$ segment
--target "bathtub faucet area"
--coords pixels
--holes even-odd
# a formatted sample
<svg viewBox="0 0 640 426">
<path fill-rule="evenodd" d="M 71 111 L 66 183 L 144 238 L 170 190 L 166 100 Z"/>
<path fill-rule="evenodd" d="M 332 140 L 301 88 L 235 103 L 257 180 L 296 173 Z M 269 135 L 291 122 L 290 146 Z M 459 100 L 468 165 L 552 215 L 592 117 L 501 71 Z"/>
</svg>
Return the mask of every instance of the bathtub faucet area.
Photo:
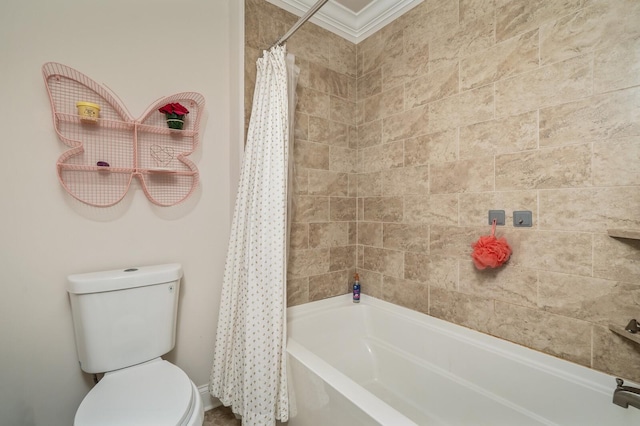
<svg viewBox="0 0 640 426">
<path fill-rule="evenodd" d="M 617 386 L 614 392 L 613 399 L 613 403 L 627 409 L 629 405 L 631 405 L 636 408 L 640 409 L 640 388 L 633 387 L 627 386 L 623 386 L 624 382 L 621 378 L 616 378 Z"/>
</svg>

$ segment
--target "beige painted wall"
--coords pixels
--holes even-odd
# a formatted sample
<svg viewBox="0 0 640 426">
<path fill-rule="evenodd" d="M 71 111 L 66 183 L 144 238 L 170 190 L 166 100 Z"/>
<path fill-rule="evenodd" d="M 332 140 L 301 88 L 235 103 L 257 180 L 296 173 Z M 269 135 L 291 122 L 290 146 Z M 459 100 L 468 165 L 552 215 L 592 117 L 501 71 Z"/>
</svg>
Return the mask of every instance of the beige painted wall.
<svg viewBox="0 0 640 426">
<path fill-rule="evenodd" d="M 606 235 L 606 228 L 640 228 L 640 3 L 634 0 L 577 0 L 561 2 L 520 0 L 428 0 L 354 47 L 309 22 L 287 43 L 301 67 L 295 155 L 299 181 L 289 285 L 289 304 L 298 304 L 347 292 L 343 281 L 350 278 L 353 249 L 365 293 L 609 373 L 640 381 L 640 348 L 608 331 L 609 322 L 624 326 L 629 319 L 640 316 L 640 242 L 614 239 Z M 246 0 L 247 90 L 251 90 L 255 57 L 295 21 L 294 17 L 262 0 Z M 508 226 L 499 229 L 515 250 L 508 265 L 497 271 L 475 271 L 470 259 L 471 243 L 490 232 L 486 215 L 489 209 L 505 209 Z M 532 210 L 534 228 L 513 228 L 513 210 Z M 332 215 L 337 206 L 347 207 L 345 215 Z"/>
<path fill-rule="evenodd" d="M 69 274 L 129 266 L 173 262 L 183 263 L 185 273 L 179 308 L 179 323 L 176 348 L 167 357 L 185 370 L 197 385 L 207 385 L 212 358 L 220 289 L 239 162 L 241 119 L 237 90 L 240 78 L 241 6 L 235 0 L 135 1 L 114 0 L 103 2 L 37 0 L 5 3 L 0 18 L 0 112 L 6 120 L 0 144 L 2 161 L 0 195 L 2 225 L 0 235 L 0 262 L 3 276 L 0 282 L 0 425 L 68 425 L 92 381 L 78 368 L 65 277 Z M 65 149 L 53 130 L 50 107 L 41 72 L 43 62 L 56 61 L 72 66 L 113 90 L 136 117 L 155 99 L 180 91 L 198 91 L 205 96 L 207 104 L 200 147 L 192 156 L 201 173 L 201 184 L 196 194 L 180 207 L 158 208 L 149 203 L 136 183 L 125 200 L 114 208 L 100 209 L 85 206 L 68 196 L 57 181 L 55 161 Z"/>
</svg>

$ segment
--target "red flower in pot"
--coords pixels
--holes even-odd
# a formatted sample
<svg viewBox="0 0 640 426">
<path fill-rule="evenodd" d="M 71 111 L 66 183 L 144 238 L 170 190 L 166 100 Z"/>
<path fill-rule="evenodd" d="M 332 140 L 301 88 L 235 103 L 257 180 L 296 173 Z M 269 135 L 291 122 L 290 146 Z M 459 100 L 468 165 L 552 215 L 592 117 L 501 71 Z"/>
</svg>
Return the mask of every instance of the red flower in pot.
<svg viewBox="0 0 640 426">
<path fill-rule="evenodd" d="M 158 111 L 165 114 L 168 127 L 172 129 L 182 129 L 184 124 L 184 119 L 185 115 L 189 113 L 189 110 L 179 103 L 169 103 L 158 109 Z"/>
</svg>

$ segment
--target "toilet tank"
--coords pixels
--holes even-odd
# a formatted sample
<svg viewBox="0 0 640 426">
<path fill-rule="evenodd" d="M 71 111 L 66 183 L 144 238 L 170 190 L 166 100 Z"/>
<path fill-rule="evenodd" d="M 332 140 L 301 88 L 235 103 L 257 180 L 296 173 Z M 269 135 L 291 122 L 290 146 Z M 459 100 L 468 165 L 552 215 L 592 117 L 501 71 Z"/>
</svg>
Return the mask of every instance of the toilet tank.
<svg viewBox="0 0 640 426">
<path fill-rule="evenodd" d="M 179 264 L 167 264 L 74 275 L 68 276 L 68 292 L 70 297 L 77 352 L 82 370 L 89 373 L 98 373 L 111 371 L 135 365 L 159 357 L 174 348 L 179 287 L 183 267 Z"/>
</svg>

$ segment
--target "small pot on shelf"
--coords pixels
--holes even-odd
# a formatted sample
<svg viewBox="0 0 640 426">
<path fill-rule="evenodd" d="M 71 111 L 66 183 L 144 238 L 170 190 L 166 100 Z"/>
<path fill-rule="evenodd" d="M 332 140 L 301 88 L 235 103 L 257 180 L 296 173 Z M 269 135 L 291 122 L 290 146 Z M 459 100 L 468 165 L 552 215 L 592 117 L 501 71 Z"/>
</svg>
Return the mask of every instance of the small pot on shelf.
<svg viewBox="0 0 640 426">
<path fill-rule="evenodd" d="M 81 121 L 86 122 L 91 122 L 96 123 L 99 117 L 100 106 L 94 103 L 83 101 L 78 101 L 76 104 L 77 110 Z"/>
<path fill-rule="evenodd" d="M 158 109 L 159 112 L 165 114 L 167 124 L 170 129 L 182 130 L 184 125 L 184 120 L 185 116 L 190 111 L 179 103 L 169 103 Z"/>
<path fill-rule="evenodd" d="M 181 115 L 173 113 L 171 114 L 165 114 L 166 118 L 167 126 L 171 129 L 175 129 L 182 130 L 184 125 L 184 114 Z"/>
</svg>

